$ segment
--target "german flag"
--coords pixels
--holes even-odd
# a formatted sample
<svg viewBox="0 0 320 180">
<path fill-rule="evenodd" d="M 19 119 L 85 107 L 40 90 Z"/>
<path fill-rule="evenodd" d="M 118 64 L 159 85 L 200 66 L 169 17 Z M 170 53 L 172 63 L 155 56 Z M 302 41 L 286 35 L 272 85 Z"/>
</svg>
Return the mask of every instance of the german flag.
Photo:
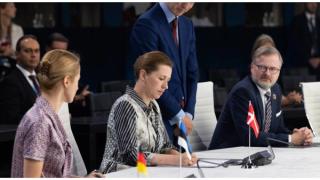
<svg viewBox="0 0 320 180">
<path fill-rule="evenodd" d="M 147 169 L 146 160 L 144 154 L 140 151 L 139 150 L 137 157 L 137 169 L 138 175 L 142 175 L 147 176 Z"/>
</svg>

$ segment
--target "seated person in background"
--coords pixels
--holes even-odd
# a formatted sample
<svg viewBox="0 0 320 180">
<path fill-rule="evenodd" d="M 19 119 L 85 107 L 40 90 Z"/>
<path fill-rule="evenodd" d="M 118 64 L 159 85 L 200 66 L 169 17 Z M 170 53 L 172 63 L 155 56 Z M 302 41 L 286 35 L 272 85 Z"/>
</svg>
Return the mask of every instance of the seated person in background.
<svg viewBox="0 0 320 180">
<path fill-rule="evenodd" d="M 274 47 L 276 48 L 275 44 L 273 40 L 270 36 L 266 34 L 261 34 L 263 35 L 258 36 L 254 43 L 252 50 L 252 54 L 259 48 L 263 46 Z M 283 106 L 287 106 L 291 104 L 301 104 L 302 100 L 302 95 L 299 93 L 295 91 L 294 91 L 287 93 L 287 96 L 282 95 L 282 99 L 281 104 Z"/>
<path fill-rule="evenodd" d="M 16 60 L 17 63 L 11 72 L 11 73 L 6 76 L 0 84 L 0 116 L 1 124 L 13 124 L 18 125 L 21 119 L 26 112 L 31 108 L 40 92 L 39 91 L 39 86 L 36 78 L 36 74 L 35 69 L 39 65 L 40 57 L 40 47 L 36 37 L 32 35 L 24 35 L 19 39 L 17 43 Z"/>
<path fill-rule="evenodd" d="M 57 33 L 53 33 L 48 37 L 46 47 L 46 52 L 51 51 L 49 50 L 60 49 L 67 50 L 69 45 L 69 40 L 63 34 L 59 33 L 55 32 Z M 70 104 L 70 110 L 72 111 L 77 108 L 81 110 L 81 106 L 82 107 L 86 106 L 85 98 L 91 93 L 88 89 L 89 89 L 89 85 L 82 86 L 84 85 L 79 84 L 79 90 L 81 91 L 77 91 L 77 93 L 74 99 L 73 103 Z"/>
<path fill-rule="evenodd" d="M 293 130 L 292 135 L 284 125 L 283 118 L 281 111 L 281 100 L 282 94 L 279 86 L 276 82 L 278 78 L 283 61 L 279 51 L 273 47 L 259 47 L 253 54 L 250 70 L 252 75 L 246 77 L 235 85 L 232 89 L 224 106 L 215 129 L 209 148 L 212 149 L 225 148 L 239 146 L 248 146 L 248 129 L 249 127 L 251 132 L 253 130 L 246 124 L 248 113 L 249 101 L 251 101 L 254 109 L 254 113 L 258 123 L 260 132 L 257 138 L 253 132 L 251 134 L 251 146 L 267 146 L 267 138 L 269 137 L 283 141 L 290 142 L 295 145 L 309 145 L 312 143 L 313 135 L 310 129 L 305 127 Z M 283 144 L 270 141 L 271 145 L 276 146 L 283 146 Z"/>
<path fill-rule="evenodd" d="M 169 138 L 162 120 L 160 109 L 156 101 L 168 87 L 168 82 L 171 78 L 172 68 L 173 64 L 167 55 L 159 51 L 153 51 L 140 56 L 134 64 L 134 69 L 137 80 L 133 89 L 128 86 L 125 94 L 116 100 L 111 110 L 108 121 L 107 134 L 107 139 L 103 159 L 100 168 L 101 172 L 106 173 L 117 170 L 117 165 L 125 165 L 136 166 L 138 147 L 142 150 L 146 158 L 147 165 L 179 165 L 180 161 L 180 153 L 174 149 L 174 147 L 170 142 Z M 190 161 L 186 154 L 181 154 L 182 158 L 182 165 L 189 166 L 196 163 L 196 157 L 193 155 Z"/>
<path fill-rule="evenodd" d="M 40 65 L 38 76 L 41 89 L 41 95 L 37 98 L 35 103 L 23 117 L 17 129 L 14 146 L 11 173 L 11 177 L 68 177 L 72 176 L 71 172 L 72 162 L 72 149 L 69 142 L 61 121 L 57 114 L 64 102 L 72 102 L 77 89 L 80 76 L 80 61 L 78 57 L 68 51 L 62 50 L 54 50 L 45 54 Z M 93 177 L 103 175 L 94 171 L 88 176 Z"/>
</svg>

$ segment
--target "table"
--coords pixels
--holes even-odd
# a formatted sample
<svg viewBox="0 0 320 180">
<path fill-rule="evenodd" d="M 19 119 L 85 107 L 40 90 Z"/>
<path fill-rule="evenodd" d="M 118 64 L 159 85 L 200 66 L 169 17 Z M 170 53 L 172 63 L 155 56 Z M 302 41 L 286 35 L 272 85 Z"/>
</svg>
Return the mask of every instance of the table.
<svg viewBox="0 0 320 180">
<path fill-rule="evenodd" d="M 15 136 L 17 127 L 17 125 L 0 125 L 0 142 L 13 141 L 14 141 Z"/>
<path fill-rule="evenodd" d="M 206 178 L 218 178 L 222 177 L 235 178 L 243 177 L 266 178 L 300 178 L 304 177 L 313 178 L 320 177 L 319 166 L 320 168 L 320 158 L 319 154 L 320 150 L 320 146 L 316 147 L 292 148 L 273 148 L 276 157 L 271 164 L 251 169 L 245 169 L 238 166 L 230 166 L 226 168 L 222 167 L 214 168 L 203 168 L 203 171 Z M 249 151 L 248 147 L 237 147 L 233 148 L 230 148 L 200 152 L 196 153 L 199 158 L 212 158 L 241 159 L 249 155 L 259 151 L 266 150 L 266 147 L 252 147 Z M 180 176 L 180 172 L 178 167 L 148 167 L 148 177 L 165 178 L 165 177 L 176 178 Z M 137 177 L 136 168 L 131 168 L 107 174 L 107 178 L 118 177 L 124 178 L 133 177 Z M 190 167 L 188 168 L 182 168 L 181 173 L 184 177 L 193 174 L 197 177 L 200 177 L 197 167 Z"/>
</svg>

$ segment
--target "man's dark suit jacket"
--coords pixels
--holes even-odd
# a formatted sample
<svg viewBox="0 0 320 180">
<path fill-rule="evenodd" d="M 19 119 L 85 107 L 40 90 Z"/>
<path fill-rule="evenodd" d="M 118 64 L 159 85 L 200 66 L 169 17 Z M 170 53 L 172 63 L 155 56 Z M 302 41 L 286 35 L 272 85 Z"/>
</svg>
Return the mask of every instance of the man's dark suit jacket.
<svg viewBox="0 0 320 180">
<path fill-rule="evenodd" d="M 294 60 L 295 64 L 301 66 L 309 66 L 308 60 L 312 57 L 320 57 L 320 21 L 319 17 L 316 16 L 316 27 L 318 39 L 317 40 L 318 44 L 317 53 L 313 55 L 311 55 L 312 42 L 312 34 L 309 29 L 308 24 L 308 20 L 304 11 L 304 13 L 297 15 L 294 19 L 291 28 L 291 32 L 288 45 L 289 48 L 288 53 L 289 60 L 290 59 Z"/>
<path fill-rule="evenodd" d="M 174 117 L 181 109 L 180 101 L 184 98 L 186 103 L 183 109 L 184 111 L 194 115 L 194 110 L 195 106 L 198 75 L 198 68 L 196 54 L 194 28 L 192 22 L 183 16 L 180 16 L 178 21 L 179 25 L 179 49 L 176 45 L 173 39 L 171 27 L 166 18 L 165 14 L 159 4 L 157 4 L 141 16 L 139 18 L 133 28 L 130 40 L 130 46 L 129 69 L 130 69 L 129 73 L 132 73 L 133 65 L 138 56 L 151 51 L 157 50 L 166 53 L 174 63 L 171 80 L 168 85 L 169 87 L 158 101 L 161 109 L 163 118 L 170 137 L 172 138 L 172 128 L 169 124 L 168 120 Z"/>
<path fill-rule="evenodd" d="M 267 146 L 266 138 L 269 137 L 287 142 L 288 142 L 288 129 L 284 126 L 283 119 L 281 112 L 281 102 L 282 94 L 279 85 L 275 84 L 271 89 L 271 95 L 272 117 L 270 129 L 268 133 L 264 133 L 264 125 L 263 121 L 264 116 L 263 103 L 258 88 L 249 75 L 235 85 L 229 94 L 217 124 L 210 144 L 209 149 L 225 148 L 239 146 L 248 146 L 248 126 L 246 122 L 248 114 L 249 101 L 251 101 L 254 108 L 255 115 L 260 128 L 260 133 L 257 139 L 252 129 L 250 127 L 251 133 L 251 146 Z M 279 144 L 271 141 L 271 145 L 279 146 L 283 146 L 283 144 Z"/>
<path fill-rule="evenodd" d="M 19 69 L 15 67 L 12 71 L 0 84 L 0 120 L 1 124 L 16 124 L 18 125 L 20 121 L 26 112 L 31 108 L 34 103 L 36 98 L 36 94 L 22 73 Z"/>
</svg>

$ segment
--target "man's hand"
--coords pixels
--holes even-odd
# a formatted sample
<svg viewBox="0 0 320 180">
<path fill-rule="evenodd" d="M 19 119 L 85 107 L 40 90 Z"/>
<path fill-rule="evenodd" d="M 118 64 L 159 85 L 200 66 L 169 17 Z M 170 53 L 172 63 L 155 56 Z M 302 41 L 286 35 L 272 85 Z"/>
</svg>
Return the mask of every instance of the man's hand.
<svg viewBox="0 0 320 180">
<path fill-rule="evenodd" d="M 305 132 L 305 138 L 304 145 L 311 145 L 313 141 L 313 134 L 311 130 L 309 128 L 305 127 L 304 134 Z"/>
<path fill-rule="evenodd" d="M 309 63 L 312 67 L 313 68 L 315 69 L 318 68 L 320 62 L 320 58 L 310 58 L 309 61 Z"/>
<path fill-rule="evenodd" d="M 187 131 L 187 135 L 191 134 L 193 127 L 192 121 L 186 114 L 183 119 L 183 121 L 186 127 Z"/>
<path fill-rule="evenodd" d="M 305 137 L 305 133 L 303 128 L 297 129 L 295 128 L 293 131 L 292 135 L 291 136 L 291 140 L 294 145 L 303 145 L 304 143 Z"/>
<path fill-rule="evenodd" d="M 187 131 L 187 134 L 185 135 L 187 135 L 191 134 L 193 126 L 192 124 L 192 120 L 186 115 L 185 115 L 182 120 L 183 120 L 184 123 Z M 180 132 L 179 125 L 179 123 L 175 124 L 177 125 L 175 129 L 174 130 L 174 134 L 175 136 L 179 136 Z"/>
<path fill-rule="evenodd" d="M 292 140 L 291 140 L 294 145 L 308 145 L 312 144 L 313 139 L 313 135 L 312 131 L 308 128 L 306 127 L 302 127 L 304 128 L 296 129 L 296 127 L 293 131 L 293 133 L 291 137 L 292 137 Z"/>
</svg>

